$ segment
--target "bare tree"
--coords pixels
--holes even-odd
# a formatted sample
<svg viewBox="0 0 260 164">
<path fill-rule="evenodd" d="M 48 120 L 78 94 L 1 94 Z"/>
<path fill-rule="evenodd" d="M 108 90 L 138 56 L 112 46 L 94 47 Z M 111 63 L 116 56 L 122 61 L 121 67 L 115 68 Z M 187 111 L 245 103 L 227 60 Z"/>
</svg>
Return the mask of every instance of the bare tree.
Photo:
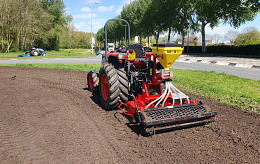
<svg viewBox="0 0 260 164">
<path fill-rule="evenodd" d="M 229 31 L 225 34 L 226 41 L 227 40 L 232 44 L 233 44 L 239 33 L 238 31 L 231 30 Z"/>
<path fill-rule="evenodd" d="M 214 34 L 213 37 L 213 42 L 216 44 L 220 43 L 221 39 L 222 41 L 222 36 L 219 34 Z"/>
<path fill-rule="evenodd" d="M 252 26 L 251 26 L 244 28 L 242 31 L 242 33 L 247 33 L 253 31 L 258 31 L 256 27 Z"/>
</svg>

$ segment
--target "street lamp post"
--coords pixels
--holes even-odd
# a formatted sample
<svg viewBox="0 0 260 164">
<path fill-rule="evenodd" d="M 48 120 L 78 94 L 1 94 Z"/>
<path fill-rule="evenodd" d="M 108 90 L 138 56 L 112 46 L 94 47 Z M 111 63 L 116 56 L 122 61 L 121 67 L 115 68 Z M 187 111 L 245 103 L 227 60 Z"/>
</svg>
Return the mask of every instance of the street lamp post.
<svg viewBox="0 0 260 164">
<path fill-rule="evenodd" d="M 92 21 L 92 15 L 93 5 L 98 4 L 100 3 L 93 3 L 91 6 L 91 53 L 93 56 L 93 34 Z"/>
</svg>

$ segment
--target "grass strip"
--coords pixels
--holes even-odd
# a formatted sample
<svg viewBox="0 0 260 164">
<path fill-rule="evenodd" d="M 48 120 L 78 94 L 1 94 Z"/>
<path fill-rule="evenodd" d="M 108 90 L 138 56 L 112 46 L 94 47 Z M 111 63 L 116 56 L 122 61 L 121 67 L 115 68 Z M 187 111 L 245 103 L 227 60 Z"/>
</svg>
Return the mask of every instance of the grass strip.
<svg viewBox="0 0 260 164">
<path fill-rule="evenodd" d="M 260 81 L 252 80 L 238 77 L 221 73 L 200 71 L 188 70 L 173 69 L 174 75 L 173 84 L 178 88 L 187 91 L 196 95 L 200 95 L 207 98 L 210 98 L 218 102 L 228 104 L 228 105 L 241 107 L 243 109 L 255 111 L 260 113 Z M 0 64 L 0 66 L 6 66 L 29 67 L 47 68 L 62 69 L 66 69 L 71 70 L 82 71 L 99 70 L 101 65 L 75 64 Z"/>
<path fill-rule="evenodd" d="M 173 84 L 178 88 L 192 93 L 196 95 L 200 95 L 204 97 L 213 99 L 218 102 L 225 103 L 229 105 L 241 107 L 243 109 L 256 111 L 260 113 L 260 81 L 253 80 L 234 76 L 221 73 L 200 71 L 190 70 L 186 70 L 174 69 L 174 75 Z"/>
<path fill-rule="evenodd" d="M 63 69 L 79 71 L 84 71 L 97 70 L 101 67 L 100 63 L 99 65 L 95 64 L 57 64 L 53 63 L 49 64 L 39 63 L 32 64 L 26 63 L 17 63 L 13 64 L 0 64 L 0 66 L 8 66 L 21 67 L 25 67 L 42 68 L 59 69 Z"/>
<path fill-rule="evenodd" d="M 58 51 L 51 50 L 53 51 L 46 51 L 46 56 L 40 56 L 22 57 L 18 57 L 16 56 L 26 53 L 24 52 L 16 52 L 4 53 L 0 53 L 0 60 L 17 59 L 33 59 L 50 58 L 76 58 L 91 57 L 96 56 L 91 54 L 90 50 L 86 49 L 62 49 Z"/>
</svg>

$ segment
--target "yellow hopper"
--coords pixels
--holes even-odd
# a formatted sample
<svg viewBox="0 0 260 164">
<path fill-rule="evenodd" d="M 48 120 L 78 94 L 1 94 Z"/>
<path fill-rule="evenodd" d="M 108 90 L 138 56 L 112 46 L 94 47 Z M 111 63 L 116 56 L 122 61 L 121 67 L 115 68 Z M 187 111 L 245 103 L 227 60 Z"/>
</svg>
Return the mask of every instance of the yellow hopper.
<svg viewBox="0 0 260 164">
<path fill-rule="evenodd" d="M 181 45 L 177 44 L 165 43 L 167 44 L 154 44 L 152 48 L 152 51 L 153 53 L 159 61 L 164 68 L 165 70 L 169 70 L 170 67 L 177 58 L 182 54 L 183 48 L 182 49 Z"/>
</svg>

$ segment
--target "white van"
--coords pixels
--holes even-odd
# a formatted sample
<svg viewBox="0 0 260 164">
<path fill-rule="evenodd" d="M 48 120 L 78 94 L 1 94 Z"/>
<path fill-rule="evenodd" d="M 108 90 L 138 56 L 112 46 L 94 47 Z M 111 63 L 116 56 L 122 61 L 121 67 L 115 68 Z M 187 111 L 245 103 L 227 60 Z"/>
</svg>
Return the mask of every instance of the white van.
<svg viewBox="0 0 260 164">
<path fill-rule="evenodd" d="M 114 51 L 115 50 L 114 43 L 108 43 L 108 51 Z"/>
</svg>

